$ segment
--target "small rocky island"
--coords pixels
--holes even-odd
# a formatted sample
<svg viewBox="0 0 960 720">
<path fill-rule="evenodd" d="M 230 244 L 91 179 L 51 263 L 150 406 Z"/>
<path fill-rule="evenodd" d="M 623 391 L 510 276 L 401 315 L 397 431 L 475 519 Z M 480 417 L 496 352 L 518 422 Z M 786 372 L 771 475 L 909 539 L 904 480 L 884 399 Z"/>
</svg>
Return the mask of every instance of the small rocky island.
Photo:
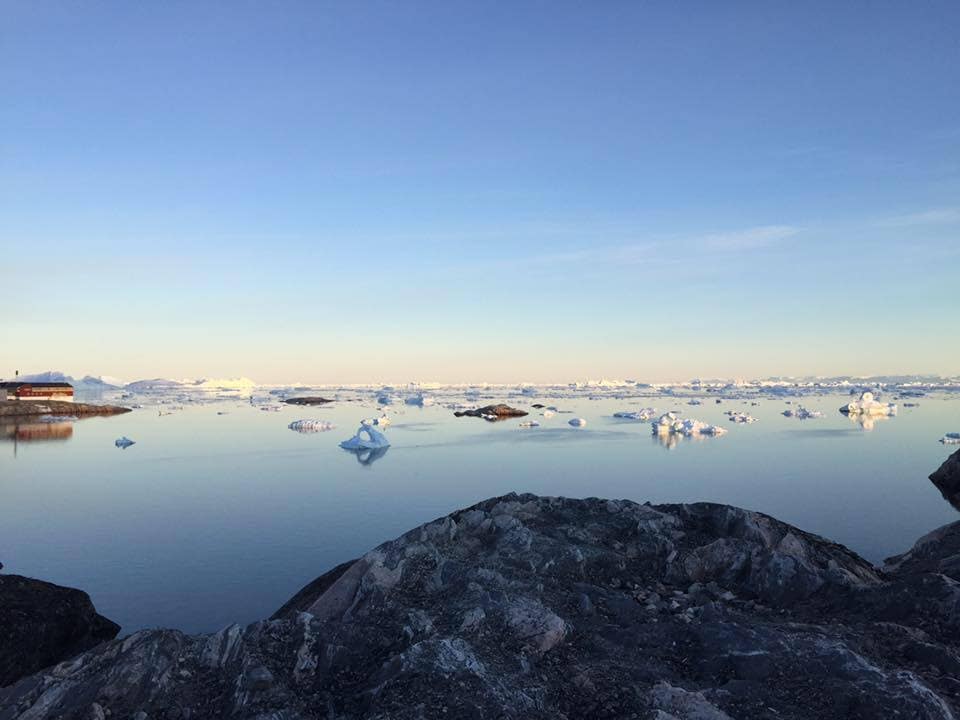
<svg viewBox="0 0 960 720">
<path fill-rule="evenodd" d="M 0 402 L 0 418 L 7 417 L 11 418 L 46 415 L 85 417 L 94 416 L 106 416 L 126 413 L 131 411 L 130 408 L 110 405 L 102 405 L 54 400 L 45 400 L 41 401 L 12 401 Z"/>
<path fill-rule="evenodd" d="M 105 644 L 0 690 L 0 719 L 177 718 L 310 719 L 531 718 L 636 718 L 644 720 L 811 720 L 827 718 L 953 720 L 960 707 L 960 522 L 922 537 L 912 549 L 877 568 L 843 546 L 756 512 L 710 503 L 651 505 L 622 500 L 576 499 L 512 494 L 485 501 L 417 528 L 312 581 L 269 620 L 193 637 L 174 630 L 146 630 Z"/>
<path fill-rule="evenodd" d="M 516 417 L 522 417 L 528 415 L 528 412 L 514 408 L 508 405 L 501 403 L 502 404 L 488 405 L 480 408 L 454 412 L 455 417 L 478 417 L 490 420 L 499 420 Z"/>
<path fill-rule="evenodd" d="M 318 396 L 310 396 L 308 397 L 297 397 L 284 399 L 283 402 L 287 404 L 301 406 L 315 406 L 328 404 L 334 402 L 333 400 Z"/>
</svg>

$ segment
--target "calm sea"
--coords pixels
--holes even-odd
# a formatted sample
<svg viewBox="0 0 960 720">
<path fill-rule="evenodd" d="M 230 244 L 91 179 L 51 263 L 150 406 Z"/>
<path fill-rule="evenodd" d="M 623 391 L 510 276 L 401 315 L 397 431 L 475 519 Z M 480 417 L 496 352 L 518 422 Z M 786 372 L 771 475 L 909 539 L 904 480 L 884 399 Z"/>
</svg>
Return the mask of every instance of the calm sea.
<svg viewBox="0 0 960 720">
<path fill-rule="evenodd" d="M 8 571 L 87 590 L 100 612 L 121 624 L 125 632 L 147 627 L 173 627 L 196 633 L 266 617 L 313 577 L 419 524 L 491 496 L 517 491 L 578 497 L 597 496 L 655 502 L 716 501 L 758 510 L 843 543 L 874 562 L 907 549 L 921 534 L 958 517 L 926 478 L 952 450 L 936 441 L 947 431 L 960 431 L 960 398 L 933 395 L 866 430 L 836 411 L 848 396 L 804 398 L 806 408 L 823 410 L 825 417 L 804 421 L 783 417 L 784 399 L 763 399 L 757 407 L 735 400 L 692 406 L 668 397 L 621 400 L 509 398 L 510 403 L 527 409 L 535 401 L 573 412 L 544 419 L 540 428 L 520 429 L 517 419 L 493 424 L 477 418 L 455 418 L 447 407 L 392 406 L 388 452 L 364 459 L 337 447 L 354 433 L 361 419 L 378 414 L 373 399 L 339 403 L 321 408 L 283 406 L 278 412 L 264 411 L 244 401 L 222 401 L 161 414 L 154 406 L 125 415 L 43 427 L 30 423 L 0 426 L 0 560 Z M 613 413 L 645 406 L 682 410 L 685 415 L 729 427 L 727 435 L 665 445 L 652 435 L 649 423 L 615 420 Z M 338 426 L 328 433 L 300 434 L 286 427 L 299 418 L 323 418 Z M 751 412 L 759 422 L 734 425 L 722 412 L 729 409 Z M 113 444 L 123 434 L 137 442 L 124 451 Z M 585 418 L 585 428 L 569 427 L 571 417 Z"/>
</svg>

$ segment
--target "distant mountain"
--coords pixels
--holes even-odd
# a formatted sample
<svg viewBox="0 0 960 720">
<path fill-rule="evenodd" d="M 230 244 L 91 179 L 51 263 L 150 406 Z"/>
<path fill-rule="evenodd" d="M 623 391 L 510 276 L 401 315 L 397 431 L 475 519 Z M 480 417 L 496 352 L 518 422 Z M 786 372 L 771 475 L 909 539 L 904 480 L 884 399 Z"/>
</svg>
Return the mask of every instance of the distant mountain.
<svg viewBox="0 0 960 720">
<path fill-rule="evenodd" d="M 74 378 L 60 371 L 49 370 L 45 372 L 21 375 L 6 379 L 10 381 L 31 382 L 37 383 L 54 382 L 65 382 L 73 384 L 75 382 Z"/>
<path fill-rule="evenodd" d="M 153 390 L 162 390 L 176 388 L 180 388 L 184 386 L 183 382 L 176 380 L 161 378 L 155 378 L 153 379 L 144 379 L 129 383 L 124 387 L 128 390 L 136 392 L 147 392 Z"/>
</svg>

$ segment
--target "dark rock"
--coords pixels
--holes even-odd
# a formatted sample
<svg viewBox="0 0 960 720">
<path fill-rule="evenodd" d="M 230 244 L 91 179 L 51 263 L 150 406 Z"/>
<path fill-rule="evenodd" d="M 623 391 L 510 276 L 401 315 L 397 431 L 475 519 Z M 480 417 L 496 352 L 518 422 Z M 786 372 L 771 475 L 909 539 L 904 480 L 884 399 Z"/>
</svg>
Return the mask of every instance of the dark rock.
<svg viewBox="0 0 960 720">
<path fill-rule="evenodd" d="M 716 504 L 649 506 L 626 501 L 578 500 L 513 494 L 491 499 L 418 528 L 318 578 L 268 620 L 197 637 L 167 630 L 143 631 L 91 650 L 78 658 L 0 690 L 0 720 L 81 719 L 95 701 L 115 718 L 148 717 L 263 719 L 577 718 L 822 720 L 827 718 L 949 720 L 960 710 L 960 583 L 940 571 L 950 552 L 941 533 L 881 572 L 844 547 L 758 513 Z"/>
<path fill-rule="evenodd" d="M 97 613 L 88 595 L 82 591 L 16 575 L 0 575 L 0 687 L 7 686 L 19 679 L 74 656 L 116 636 L 121 627 Z"/>
<path fill-rule="evenodd" d="M 482 417 L 486 419 L 503 419 L 515 417 L 522 417 L 528 415 L 527 411 L 520 410 L 501 403 L 502 404 L 489 405 L 473 410 L 457 411 L 453 414 L 457 417 L 467 416 L 470 417 Z"/>
<path fill-rule="evenodd" d="M 283 400 L 284 403 L 293 405 L 304 406 L 311 406 L 328 404 L 335 401 L 321 397 L 312 397 L 302 397 L 288 398 Z"/>
<path fill-rule="evenodd" d="M 960 510 L 960 449 L 948 457 L 943 463 L 929 478 L 940 491 L 944 498 L 955 508 Z"/>
</svg>

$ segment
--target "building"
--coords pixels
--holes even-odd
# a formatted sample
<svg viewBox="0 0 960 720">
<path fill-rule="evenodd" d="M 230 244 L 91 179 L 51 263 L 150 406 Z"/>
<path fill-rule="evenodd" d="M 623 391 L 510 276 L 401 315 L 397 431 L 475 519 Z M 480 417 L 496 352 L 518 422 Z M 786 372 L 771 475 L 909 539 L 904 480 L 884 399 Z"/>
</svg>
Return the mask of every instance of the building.
<svg viewBox="0 0 960 720">
<path fill-rule="evenodd" d="M 27 382 L 15 381 L 13 382 L 0 382 L 0 393 L 5 392 L 7 401 L 48 401 L 53 400 L 70 402 L 74 401 L 74 388 L 67 382 Z"/>
</svg>

